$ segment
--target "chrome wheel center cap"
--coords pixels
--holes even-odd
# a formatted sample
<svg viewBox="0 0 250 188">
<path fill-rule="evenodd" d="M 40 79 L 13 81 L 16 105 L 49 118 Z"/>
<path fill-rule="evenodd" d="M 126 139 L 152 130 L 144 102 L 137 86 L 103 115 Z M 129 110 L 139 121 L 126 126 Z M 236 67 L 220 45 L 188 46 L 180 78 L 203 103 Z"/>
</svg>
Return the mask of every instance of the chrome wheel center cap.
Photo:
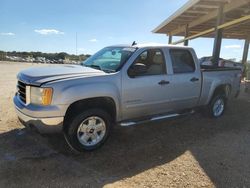
<svg viewBox="0 0 250 188">
<path fill-rule="evenodd" d="M 92 127 L 89 131 L 90 134 L 91 132 L 91 135 L 94 131 L 94 129 Z"/>
</svg>

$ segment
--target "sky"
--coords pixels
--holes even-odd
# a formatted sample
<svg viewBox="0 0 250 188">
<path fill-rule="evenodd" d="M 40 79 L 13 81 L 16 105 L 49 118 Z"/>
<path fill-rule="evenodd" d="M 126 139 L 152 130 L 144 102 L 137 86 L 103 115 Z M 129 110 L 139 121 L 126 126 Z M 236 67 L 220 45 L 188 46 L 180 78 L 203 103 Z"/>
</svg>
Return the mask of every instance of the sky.
<svg viewBox="0 0 250 188">
<path fill-rule="evenodd" d="M 163 34 L 155 34 L 151 31 L 184 4 L 188 1 L 186 0 L 101 0 L 7 0 L 0 0 L 0 50 L 9 51 L 30 51 L 53 52 L 66 52 L 72 54 L 92 54 L 104 47 L 109 45 L 120 44 L 131 44 L 134 40 L 138 43 L 168 43 L 168 37 Z M 240 60 L 242 57 L 244 42 L 243 40 L 231 40 L 223 39 L 221 51 L 221 57 L 226 59 L 233 58 Z M 190 41 L 189 45 L 196 50 L 198 57 L 208 56 L 212 55 L 213 39 L 198 38 Z M 77 51 L 76 48 L 76 34 L 77 36 Z M 178 40 L 175 36 L 173 40 Z"/>
</svg>

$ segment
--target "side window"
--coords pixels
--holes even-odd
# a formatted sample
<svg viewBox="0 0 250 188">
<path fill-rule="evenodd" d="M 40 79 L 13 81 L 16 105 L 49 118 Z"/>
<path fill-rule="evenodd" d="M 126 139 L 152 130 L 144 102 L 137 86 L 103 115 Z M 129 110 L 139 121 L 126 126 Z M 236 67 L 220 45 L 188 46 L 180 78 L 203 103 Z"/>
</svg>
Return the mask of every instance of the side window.
<svg viewBox="0 0 250 188">
<path fill-rule="evenodd" d="M 191 54 L 188 50 L 172 49 L 170 51 L 171 61 L 172 59 L 173 72 L 176 73 L 187 73 L 194 72 L 195 70 L 195 63 Z"/>
<path fill-rule="evenodd" d="M 163 52 L 159 49 L 151 49 L 143 52 L 138 56 L 134 62 L 130 67 L 128 71 L 128 75 L 131 77 L 139 76 L 156 75 L 166 74 L 166 66 L 164 57 Z"/>
</svg>

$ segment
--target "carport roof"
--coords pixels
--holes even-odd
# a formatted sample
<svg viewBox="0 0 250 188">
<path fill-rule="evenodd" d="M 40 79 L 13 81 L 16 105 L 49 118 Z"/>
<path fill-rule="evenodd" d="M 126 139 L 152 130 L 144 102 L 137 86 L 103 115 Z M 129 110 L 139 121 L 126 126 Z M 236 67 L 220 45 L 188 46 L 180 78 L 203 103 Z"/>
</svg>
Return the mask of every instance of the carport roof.
<svg viewBox="0 0 250 188">
<path fill-rule="evenodd" d="M 154 33 L 158 33 L 170 35 L 175 36 L 185 36 L 186 29 L 188 26 L 188 36 L 193 36 L 197 35 L 197 37 L 201 36 L 206 37 L 214 37 L 214 32 L 216 24 L 218 12 L 220 5 L 223 4 L 224 6 L 223 10 L 224 14 L 224 23 L 229 23 L 223 29 L 223 38 L 241 39 L 245 39 L 250 37 L 250 0 L 190 0 L 178 10 L 171 16 L 161 23 L 158 27 L 153 30 Z"/>
</svg>

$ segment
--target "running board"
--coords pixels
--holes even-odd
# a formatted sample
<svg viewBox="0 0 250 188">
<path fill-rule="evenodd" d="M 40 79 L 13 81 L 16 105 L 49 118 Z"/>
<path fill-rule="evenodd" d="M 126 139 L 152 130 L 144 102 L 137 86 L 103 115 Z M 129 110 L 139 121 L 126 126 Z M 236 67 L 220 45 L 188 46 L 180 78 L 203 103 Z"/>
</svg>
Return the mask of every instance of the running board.
<svg viewBox="0 0 250 188">
<path fill-rule="evenodd" d="M 133 121 L 120 122 L 119 124 L 124 127 L 131 126 L 138 124 L 140 124 L 154 121 L 166 119 L 173 118 L 175 117 L 188 115 L 192 114 L 196 111 L 193 110 L 190 110 L 190 111 L 182 113 L 177 113 L 165 115 L 152 117 L 153 118 L 143 120 Z"/>
<path fill-rule="evenodd" d="M 154 121 L 166 119 L 179 116 L 183 114 L 170 114 L 168 115 L 160 116 L 152 117 L 152 118 L 147 120 L 135 121 L 122 122 L 121 121 L 120 126 L 125 126 L 123 127 L 130 126 L 143 123 Z"/>
</svg>

